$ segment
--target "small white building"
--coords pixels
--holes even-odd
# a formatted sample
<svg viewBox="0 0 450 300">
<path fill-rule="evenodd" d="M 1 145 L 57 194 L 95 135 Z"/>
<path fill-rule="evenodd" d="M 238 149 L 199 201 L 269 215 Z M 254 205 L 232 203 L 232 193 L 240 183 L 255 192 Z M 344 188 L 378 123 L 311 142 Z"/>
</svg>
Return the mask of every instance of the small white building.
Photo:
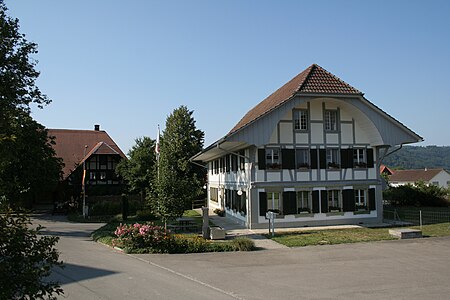
<svg viewBox="0 0 450 300">
<path fill-rule="evenodd" d="M 395 170 L 389 178 L 389 184 L 394 187 L 409 184 L 415 185 L 414 184 L 419 181 L 424 181 L 425 183 L 435 185 L 444 188 L 450 187 L 450 173 L 442 168 L 437 169 L 431 169 L 409 170 Z"/>
<path fill-rule="evenodd" d="M 234 126 L 228 134 L 193 157 L 192 160 L 208 163 L 208 204 L 211 209 L 220 208 L 225 210 L 227 217 L 235 218 L 250 228 L 267 228 L 266 212 L 270 210 L 279 212 L 276 222 L 278 227 L 309 226 L 339 224 L 377 223 L 382 221 L 382 192 L 379 168 L 382 160 L 392 147 L 422 141 L 421 137 L 367 100 L 362 93 L 314 63 L 253 108 Z"/>
</svg>

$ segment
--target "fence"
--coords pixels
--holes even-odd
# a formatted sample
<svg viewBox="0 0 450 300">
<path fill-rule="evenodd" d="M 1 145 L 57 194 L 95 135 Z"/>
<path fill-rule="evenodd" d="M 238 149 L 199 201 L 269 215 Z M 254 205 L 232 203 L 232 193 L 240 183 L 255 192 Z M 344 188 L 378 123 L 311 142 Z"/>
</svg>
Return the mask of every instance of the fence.
<svg viewBox="0 0 450 300">
<path fill-rule="evenodd" d="M 422 209 L 418 208 L 417 209 L 397 207 L 385 207 L 383 213 L 383 219 L 390 221 L 399 221 L 404 222 L 411 223 L 415 225 L 423 225 L 441 223 L 445 223 L 450 222 L 450 210 L 439 210 L 438 208 L 434 208 L 437 210 Z"/>
<path fill-rule="evenodd" d="M 204 206 L 206 206 L 206 199 L 200 199 L 196 200 L 193 200 L 192 203 L 192 209 L 200 208 Z"/>
</svg>

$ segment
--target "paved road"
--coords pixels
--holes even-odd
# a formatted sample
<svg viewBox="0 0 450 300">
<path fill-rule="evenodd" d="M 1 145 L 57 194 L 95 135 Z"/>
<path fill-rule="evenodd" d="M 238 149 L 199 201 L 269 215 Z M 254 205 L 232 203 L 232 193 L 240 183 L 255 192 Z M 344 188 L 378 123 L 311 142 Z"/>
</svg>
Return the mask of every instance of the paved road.
<svg viewBox="0 0 450 300">
<path fill-rule="evenodd" d="M 88 232 L 99 226 L 94 224 L 80 224 L 40 219 L 39 223 L 47 227 L 47 233 L 60 235 L 61 239 L 58 246 L 61 252 L 61 257 L 67 265 L 65 269 L 56 271 L 54 277 L 62 282 L 66 295 L 62 298 L 75 299 L 388 299 L 448 299 L 450 294 L 450 238 L 432 238 L 417 240 L 397 241 L 306 247 L 302 248 L 269 250 L 244 253 L 215 253 L 180 255 L 126 255 L 91 241 L 88 237 Z"/>
</svg>

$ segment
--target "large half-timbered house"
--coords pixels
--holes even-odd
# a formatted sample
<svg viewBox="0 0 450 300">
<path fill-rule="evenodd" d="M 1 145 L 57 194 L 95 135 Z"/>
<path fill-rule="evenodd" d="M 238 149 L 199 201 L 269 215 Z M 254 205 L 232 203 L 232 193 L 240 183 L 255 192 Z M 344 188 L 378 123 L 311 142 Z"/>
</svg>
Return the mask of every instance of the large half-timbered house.
<svg viewBox="0 0 450 300">
<path fill-rule="evenodd" d="M 227 217 L 232 217 L 251 228 L 267 227 L 266 212 L 270 210 L 278 212 L 276 222 L 278 227 L 341 224 L 377 223 L 382 221 L 382 200 L 381 179 L 378 171 L 383 157 L 394 148 L 401 145 L 421 141 L 422 138 L 366 99 L 362 93 L 316 64 L 313 64 L 253 108 L 237 123 L 227 135 L 192 158 L 208 164 L 208 204 L 211 209 L 220 208 L 225 210 Z"/>
</svg>

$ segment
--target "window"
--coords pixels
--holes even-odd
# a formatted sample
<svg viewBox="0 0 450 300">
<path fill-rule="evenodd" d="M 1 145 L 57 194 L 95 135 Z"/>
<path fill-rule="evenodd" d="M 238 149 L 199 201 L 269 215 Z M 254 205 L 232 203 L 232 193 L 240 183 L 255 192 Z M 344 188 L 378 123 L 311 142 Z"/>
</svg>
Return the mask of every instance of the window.
<svg viewBox="0 0 450 300">
<path fill-rule="evenodd" d="M 107 169 L 107 156 L 105 155 L 99 155 L 99 161 L 100 169 Z"/>
<path fill-rule="evenodd" d="M 340 168 L 340 164 L 339 149 L 326 149 L 327 168 L 332 169 L 336 169 Z"/>
<path fill-rule="evenodd" d="M 360 189 L 356 189 L 354 190 L 355 198 L 355 207 L 356 211 L 367 210 L 368 210 L 367 203 L 367 201 L 366 190 Z"/>
<path fill-rule="evenodd" d="M 342 207 L 341 192 L 340 190 L 329 190 L 328 192 L 327 190 L 328 200 L 328 208 L 329 212 L 338 212 L 342 211 Z"/>
<path fill-rule="evenodd" d="M 297 212 L 298 214 L 305 213 L 311 213 L 312 205 L 312 201 L 310 198 L 310 193 L 307 191 L 298 191 L 296 197 L 297 195 Z"/>
<path fill-rule="evenodd" d="M 282 210 L 280 198 L 280 193 L 278 192 L 268 192 L 267 195 L 267 209 L 270 210 L 277 211 L 281 212 Z"/>
<path fill-rule="evenodd" d="M 366 156 L 366 149 L 354 149 L 353 152 L 353 163 L 354 167 L 359 168 L 365 168 L 367 167 Z"/>
<path fill-rule="evenodd" d="M 308 129 L 308 111 L 306 110 L 295 110 L 293 113 L 294 125 L 294 129 L 296 130 L 307 131 Z"/>
<path fill-rule="evenodd" d="M 218 188 L 215 188 L 211 187 L 210 190 L 210 200 L 216 202 L 218 202 Z"/>
<path fill-rule="evenodd" d="M 241 171 L 245 171 L 245 150 L 241 150 L 240 152 L 239 150 L 239 168 Z"/>
<path fill-rule="evenodd" d="M 309 149 L 296 149 L 296 160 L 297 168 L 300 169 L 309 168 L 310 166 L 310 160 Z"/>
<path fill-rule="evenodd" d="M 268 169 L 279 169 L 281 168 L 280 155 L 280 149 L 267 149 L 265 150 L 266 158 L 266 165 Z"/>
<path fill-rule="evenodd" d="M 328 131 L 337 131 L 337 110 L 325 110 L 325 130 Z"/>
</svg>

